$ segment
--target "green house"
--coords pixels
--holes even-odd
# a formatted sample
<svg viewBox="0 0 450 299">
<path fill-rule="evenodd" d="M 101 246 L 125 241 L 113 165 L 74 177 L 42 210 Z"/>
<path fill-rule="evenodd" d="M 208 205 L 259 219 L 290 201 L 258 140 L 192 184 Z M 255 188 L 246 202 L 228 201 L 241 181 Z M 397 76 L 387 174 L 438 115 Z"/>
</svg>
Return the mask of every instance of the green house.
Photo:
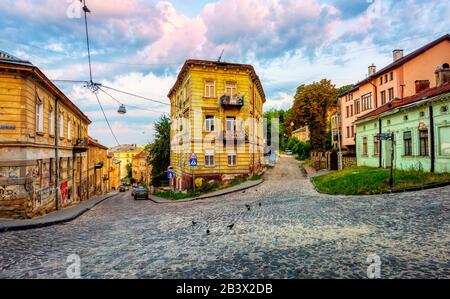
<svg viewBox="0 0 450 299">
<path fill-rule="evenodd" d="M 433 172 L 450 172 L 450 83 L 445 83 L 433 88 L 429 88 L 410 97 L 394 100 L 359 118 L 356 122 L 356 146 L 358 166 L 367 166 L 388 168 L 391 164 L 392 155 L 394 168 L 408 170 L 412 169 Z M 379 140 L 378 134 L 390 135 L 393 133 L 394 141 L 386 140 Z"/>
</svg>

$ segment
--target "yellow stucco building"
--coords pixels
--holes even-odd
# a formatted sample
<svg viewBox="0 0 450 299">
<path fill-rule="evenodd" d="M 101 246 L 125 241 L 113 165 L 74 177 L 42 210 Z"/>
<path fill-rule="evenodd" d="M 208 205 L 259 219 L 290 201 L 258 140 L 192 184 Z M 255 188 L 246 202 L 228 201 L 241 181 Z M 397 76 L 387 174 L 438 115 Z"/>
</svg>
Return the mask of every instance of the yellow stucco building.
<svg viewBox="0 0 450 299">
<path fill-rule="evenodd" d="M 0 218 L 29 218 L 72 205 L 84 200 L 88 199 L 87 188 L 87 175 L 88 127 L 90 121 L 86 115 L 76 106 L 36 67 L 32 64 L 0 51 Z"/>
<path fill-rule="evenodd" d="M 148 187 L 151 182 L 151 174 L 152 168 L 150 164 L 148 162 L 148 155 L 147 151 L 144 150 L 133 158 L 132 161 L 132 174 L 133 180 L 134 178 L 137 183 L 141 183 L 145 186 Z"/>
<path fill-rule="evenodd" d="M 171 162 L 175 175 L 173 182 L 176 189 L 181 190 L 191 189 L 192 183 L 192 176 L 218 180 L 229 180 L 238 176 L 247 176 L 260 171 L 262 166 L 264 145 L 263 130 L 263 105 L 266 100 L 262 84 L 252 65 L 200 60 L 187 60 L 182 68 L 174 85 L 168 94 L 171 104 Z M 192 153 L 196 153 L 198 160 L 198 167 L 191 167 L 189 161 Z"/>
<path fill-rule="evenodd" d="M 110 149 L 109 152 L 113 157 L 114 161 L 119 162 L 115 165 L 120 168 L 119 173 L 120 180 L 127 176 L 127 165 L 132 163 L 133 158 L 144 150 L 144 148 L 139 146 L 135 144 L 124 144 Z"/>
</svg>

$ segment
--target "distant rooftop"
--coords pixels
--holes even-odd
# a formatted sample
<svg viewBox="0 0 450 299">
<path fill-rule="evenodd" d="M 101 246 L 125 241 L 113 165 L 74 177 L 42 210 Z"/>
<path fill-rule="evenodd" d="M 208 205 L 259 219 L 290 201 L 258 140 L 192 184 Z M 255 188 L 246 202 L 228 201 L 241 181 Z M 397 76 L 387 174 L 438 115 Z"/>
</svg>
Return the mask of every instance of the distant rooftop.
<svg viewBox="0 0 450 299">
<path fill-rule="evenodd" d="M 33 66 L 31 62 L 23 60 L 19 58 L 1 50 L 0 51 L 0 62 L 16 64 L 24 65 L 29 66 Z"/>
<path fill-rule="evenodd" d="M 109 152 L 111 153 L 124 152 L 131 152 L 142 151 L 142 147 L 139 146 L 135 144 L 125 144 L 111 148 Z"/>
</svg>

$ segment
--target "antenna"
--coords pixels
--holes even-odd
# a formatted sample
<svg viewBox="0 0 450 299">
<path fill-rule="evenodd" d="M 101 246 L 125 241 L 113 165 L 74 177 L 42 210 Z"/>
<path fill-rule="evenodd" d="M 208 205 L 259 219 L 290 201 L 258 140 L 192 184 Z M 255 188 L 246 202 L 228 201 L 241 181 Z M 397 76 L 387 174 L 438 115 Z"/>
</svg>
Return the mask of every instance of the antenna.
<svg viewBox="0 0 450 299">
<path fill-rule="evenodd" d="M 224 53 L 224 50 L 226 49 L 223 49 L 218 59 L 218 62 L 221 62 L 222 57 Z"/>
</svg>

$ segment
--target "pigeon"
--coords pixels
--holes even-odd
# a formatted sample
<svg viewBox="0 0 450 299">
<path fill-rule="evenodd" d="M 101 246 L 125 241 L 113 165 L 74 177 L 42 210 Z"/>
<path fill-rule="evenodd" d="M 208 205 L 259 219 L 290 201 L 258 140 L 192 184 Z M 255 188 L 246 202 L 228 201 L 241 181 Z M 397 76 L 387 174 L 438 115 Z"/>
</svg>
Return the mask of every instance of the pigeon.
<svg viewBox="0 0 450 299">
<path fill-rule="evenodd" d="M 192 225 L 195 226 L 197 223 L 198 222 L 192 221 Z"/>
<path fill-rule="evenodd" d="M 261 203 L 258 204 L 260 208 L 262 205 Z"/>
<path fill-rule="evenodd" d="M 250 207 L 251 209 L 250 205 L 247 204 L 245 205 L 248 211 L 250 211 Z"/>
<path fill-rule="evenodd" d="M 245 190 L 241 192 L 243 193 L 247 192 L 245 191 Z"/>
<path fill-rule="evenodd" d="M 210 230 L 208 228 L 206 232 L 209 236 L 210 233 Z"/>
<path fill-rule="evenodd" d="M 231 230 L 232 230 L 235 224 L 234 223 L 228 226 L 227 227 Z"/>
</svg>

